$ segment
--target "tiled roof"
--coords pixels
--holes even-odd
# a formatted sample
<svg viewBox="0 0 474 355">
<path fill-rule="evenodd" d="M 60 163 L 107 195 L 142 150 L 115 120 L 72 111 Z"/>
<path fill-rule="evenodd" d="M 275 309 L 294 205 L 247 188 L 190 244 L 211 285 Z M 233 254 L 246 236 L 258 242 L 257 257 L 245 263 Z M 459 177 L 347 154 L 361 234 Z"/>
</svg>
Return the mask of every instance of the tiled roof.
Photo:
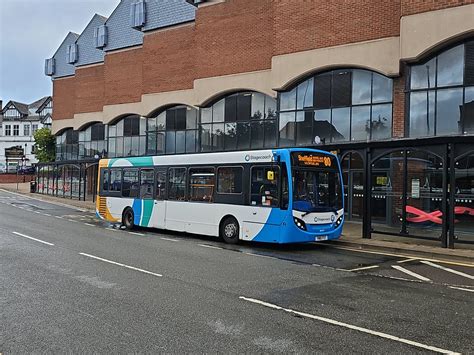
<svg viewBox="0 0 474 355">
<path fill-rule="evenodd" d="M 183 0 L 149 0 L 146 5 L 147 7 L 147 13 L 145 26 L 141 30 L 146 31 L 170 26 L 186 22 L 193 21 L 195 18 L 196 7 Z"/>
<path fill-rule="evenodd" d="M 76 41 L 78 48 L 78 59 L 74 66 L 78 66 L 102 62 L 104 59 L 104 51 L 95 47 L 94 38 L 94 30 L 105 23 L 107 19 L 106 17 L 96 14 L 95 14 L 90 21 Z"/>
<path fill-rule="evenodd" d="M 73 64 L 68 64 L 66 60 L 67 49 L 68 45 L 75 43 L 75 42 L 79 36 L 77 33 L 69 32 L 53 56 L 56 60 L 56 66 L 54 75 L 51 77 L 55 78 L 67 76 L 74 75 L 75 71 L 75 68 Z"/>
</svg>

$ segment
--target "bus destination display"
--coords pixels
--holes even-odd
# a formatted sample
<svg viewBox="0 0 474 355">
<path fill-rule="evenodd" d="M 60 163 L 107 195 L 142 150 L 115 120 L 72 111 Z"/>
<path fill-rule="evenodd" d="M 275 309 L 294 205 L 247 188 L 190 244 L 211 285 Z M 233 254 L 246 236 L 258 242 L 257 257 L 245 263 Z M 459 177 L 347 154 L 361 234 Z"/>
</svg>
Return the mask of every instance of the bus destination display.
<svg viewBox="0 0 474 355">
<path fill-rule="evenodd" d="M 325 155 L 321 155 L 306 153 L 294 153 L 294 161 L 295 165 L 300 166 L 310 167 L 331 168 L 333 164 L 332 160 L 333 160 L 331 156 Z"/>
</svg>

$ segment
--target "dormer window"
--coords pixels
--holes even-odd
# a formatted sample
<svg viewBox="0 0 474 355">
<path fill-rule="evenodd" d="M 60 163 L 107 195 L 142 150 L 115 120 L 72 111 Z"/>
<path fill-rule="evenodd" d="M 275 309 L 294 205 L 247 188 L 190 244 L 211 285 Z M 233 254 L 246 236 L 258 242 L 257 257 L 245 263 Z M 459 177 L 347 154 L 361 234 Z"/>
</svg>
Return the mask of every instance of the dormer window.
<svg viewBox="0 0 474 355">
<path fill-rule="evenodd" d="M 72 64 L 73 64 L 77 61 L 78 57 L 78 53 L 77 44 L 75 43 L 68 45 L 67 49 L 66 58 L 67 63 Z"/>
<path fill-rule="evenodd" d="M 131 27 L 136 28 L 141 28 L 145 23 L 146 7 L 145 0 L 139 0 L 132 3 L 131 2 L 130 13 L 130 23 Z"/>
<path fill-rule="evenodd" d="M 98 48 L 102 48 L 107 45 L 108 35 L 108 33 L 106 25 L 102 25 L 94 29 L 94 39 L 95 47 Z"/>
<path fill-rule="evenodd" d="M 55 60 L 54 58 L 50 58 L 45 60 L 45 75 L 50 76 L 54 75 L 55 73 Z"/>
</svg>

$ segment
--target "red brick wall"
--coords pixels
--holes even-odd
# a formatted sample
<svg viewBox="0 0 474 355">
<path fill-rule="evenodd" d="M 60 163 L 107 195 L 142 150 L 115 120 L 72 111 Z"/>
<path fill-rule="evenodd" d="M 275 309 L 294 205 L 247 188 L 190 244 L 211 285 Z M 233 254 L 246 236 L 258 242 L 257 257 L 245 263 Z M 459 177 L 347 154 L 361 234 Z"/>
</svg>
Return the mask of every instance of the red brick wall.
<svg viewBox="0 0 474 355">
<path fill-rule="evenodd" d="M 401 8 L 401 12 L 402 16 L 404 16 L 430 11 L 438 10 L 446 8 L 465 5 L 474 3 L 474 0 L 402 0 Z"/>
<path fill-rule="evenodd" d="M 53 80 L 53 109 L 52 118 L 57 120 L 64 119 L 69 119 L 73 118 L 75 109 L 75 77 L 69 77 L 65 78 Z"/>
<path fill-rule="evenodd" d="M 25 182 L 29 182 L 33 180 L 34 180 L 35 176 L 33 175 L 25 175 L 7 174 L 0 174 L 0 183 L 15 183 L 19 182 L 20 183 Z"/>
<path fill-rule="evenodd" d="M 114 53 L 109 53 L 105 56 L 104 83 L 105 94 L 104 99 L 104 105 L 110 105 L 115 104 L 136 102 L 140 101 L 142 92 L 142 60 L 143 52 L 141 47 Z M 148 58 L 148 60 L 153 60 L 153 58 Z M 160 63 L 155 64 L 160 66 Z"/>
<path fill-rule="evenodd" d="M 104 65 L 95 66 L 84 68 L 77 68 L 75 78 L 75 90 L 76 98 L 75 103 L 76 107 L 75 112 L 78 113 L 93 112 L 102 111 L 104 99 Z"/>
<path fill-rule="evenodd" d="M 392 118 L 393 125 L 392 132 L 394 137 L 404 137 L 405 127 L 405 91 L 405 76 L 393 79 L 393 120 Z"/>
<path fill-rule="evenodd" d="M 196 24 L 196 53 L 198 68 L 195 78 L 201 78 L 261 70 L 270 68 L 273 49 L 272 43 L 273 39 L 273 7 L 274 1 L 268 0 L 232 0 L 221 4 L 200 8 L 197 13 Z"/>
<path fill-rule="evenodd" d="M 199 66 L 196 59 L 195 40 L 195 33 L 194 24 L 168 30 L 160 31 L 144 36 L 143 54 L 146 59 L 143 63 L 143 93 L 152 93 L 188 89 L 192 88 L 196 69 Z"/>
<path fill-rule="evenodd" d="M 333 46 L 399 35 L 400 19 L 400 0 L 377 1 L 371 0 L 321 0 L 317 1 L 297 0 L 279 0 L 274 2 L 274 33 L 275 37 L 274 46 L 274 55 L 283 54 L 306 50 Z"/>
</svg>

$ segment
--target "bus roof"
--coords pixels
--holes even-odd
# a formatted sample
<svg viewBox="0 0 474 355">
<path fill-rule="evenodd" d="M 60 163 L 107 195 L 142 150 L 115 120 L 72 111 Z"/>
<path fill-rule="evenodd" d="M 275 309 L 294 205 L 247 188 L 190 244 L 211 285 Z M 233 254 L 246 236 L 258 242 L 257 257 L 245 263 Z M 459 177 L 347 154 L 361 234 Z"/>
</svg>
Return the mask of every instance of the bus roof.
<svg viewBox="0 0 474 355">
<path fill-rule="evenodd" d="M 288 156 L 291 151 L 297 151 L 317 152 L 323 154 L 334 155 L 329 152 L 306 148 L 290 148 L 284 149 L 243 151 L 185 154 L 152 156 L 132 157 L 105 159 L 100 160 L 100 167 L 133 167 L 152 166 L 189 165 L 240 164 L 249 163 L 270 163 L 274 161 L 274 156 L 279 154 L 282 158 Z"/>
</svg>

